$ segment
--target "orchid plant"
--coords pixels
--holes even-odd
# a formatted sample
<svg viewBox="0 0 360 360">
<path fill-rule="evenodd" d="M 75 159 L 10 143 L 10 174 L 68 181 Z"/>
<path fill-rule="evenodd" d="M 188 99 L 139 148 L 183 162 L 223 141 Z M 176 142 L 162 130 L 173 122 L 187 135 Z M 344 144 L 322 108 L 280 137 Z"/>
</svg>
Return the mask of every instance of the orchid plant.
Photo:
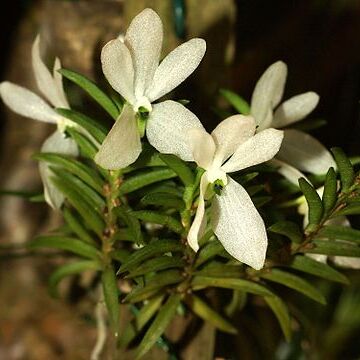
<svg viewBox="0 0 360 360">
<path fill-rule="evenodd" d="M 311 135 L 287 127 L 311 114 L 320 97 L 313 92 L 297 95 L 279 105 L 283 95 L 287 71 L 286 65 L 279 61 L 269 67 L 256 84 L 250 105 L 241 99 L 247 113 L 229 116 L 208 133 L 196 115 L 181 103 L 173 100 L 158 101 L 186 79 L 199 65 L 205 53 L 205 40 L 192 39 L 176 48 L 160 62 L 163 34 L 162 21 L 152 9 L 145 9 L 133 19 L 123 39 L 118 38 L 106 43 L 101 52 L 102 70 L 111 87 L 122 96 L 121 101 L 110 96 L 89 79 L 73 71 L 61 68 L 60 60 L 56 58 L 52 74 L 46 67 L 40 55 L 40 37 L 36 38 L 32 50 L 32 62 L 36 83 L 45 100 L 29 90 L 8 82 L 0 83 L 0 94 L 4 103 L 16 113 L 40 121 L 56 124 L 57 128 L 34 157 L 40 161 L 40 171 L 44 187 L 44 200 L 63 215 L 66 226 L 30 241 L 28 247 L 33 251 L 51 248 L 72 254 L 50 277 L 50 290 L 53 295 L 58 294 L 58 284 L 64 277 L 90 270 L 96 274 L 98 303 L 96 313 L 98 336 L 91 359 L 99 359 L 104 347 L 107 329 L 103 324 L 107 319 L 119 349 L 137 347 L 135 358 L 143 357 L 155 345 L 177 357 L 163 332 L 176 315 L 186 313 L 211 323 L 218 330 L 236 336 L 235 314 L 240 311 L 245 298 L 255 306 L 266 303 L 276 316 L 286 340 L 290 342 L 295 320 L 287 305 L 287 293 L 271 286 L 276 282 L 324 305 L 326 299 L 317 287 L 305 279 L 306 275 L 346 284 L 347 278 L 323 259 L 351 259 L 351 267 L 360 256 L 360 230 L 353 229 L 344 217 L 359 214 L 360 174 L 341 149 L 335 147 L 331 153 Z M 70 107 L 62 85 L 62 76 L 81 88 L 115 120 L 110 130 L 104 123 Z M 232 92 L 227 98 L 233 106 L 240 98 Z M 297 213 L 299 195 L 307 204 Z M 120 302 L 123 310 L 132 313 L 132 319 L 120 312 Z M 104 301 L 108 313 L 97 310 Z M 306 213 L 307 220 L 304 226 L 302 217 Z M 315 190 L 323 186 L 322 194 Z M 313 179 L 314 175 L 327 175 Z M 95 292 L 92 286 L 87 293 Z"/>
</svg>

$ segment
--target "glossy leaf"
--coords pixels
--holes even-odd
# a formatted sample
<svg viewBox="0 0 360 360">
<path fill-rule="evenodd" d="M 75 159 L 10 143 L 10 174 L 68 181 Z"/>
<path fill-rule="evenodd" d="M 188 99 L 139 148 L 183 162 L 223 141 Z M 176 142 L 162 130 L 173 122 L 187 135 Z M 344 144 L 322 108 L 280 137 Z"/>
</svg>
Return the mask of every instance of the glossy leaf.
<svg viewBox="0 0 360 360">
<path fill-rule="evenodd" d="M 303 239 L 303 235 L 299 228 L 299 227 L 296 223 L 288 221 L 281 221 L 274 224 L 267 229 L 271 232 L 273 232 L 288 237 L 292 242 L 297 243 L 301 243 Z"/>
<path fill-rule="evenodd" d="M 92 259 L 98 260 L 101 252 L 93 246 L 82 241 L 78 239 L 70 237 L 65 237 L 54 235 L 53 236 L 49 235 L 50 236 L 41 236 L 36 238 L 28 244 L 29 249 L 50 248 L 54 248 L 63 250 L 68 251 L 81 256 Z"/>
<path fill-rule="evenodd" d="M 317 234 L 317 237 L 321 238 L 322 237 L 327 238 L 333 240 L 344 240 L 349 241 L 360 244 L 360 230 L 357 230 L 350 227 L 344 226 L 332 225 L 329 225 L 322 227 Z"/>
<path fill-rule="evenodd" d="M 214 310 L 198 297 L 193 295 L 187 299 L 186 302 L 192 311 L 198 316 L 204 320 L 207 321 L 213 325 L 218 329 L 227 333 L 232 334 L 236 334 L 237 330 L 231 323 Z"/>
<path fill-rule="evenodd" d="M 58 71 L 63 75 L 63 76 L 77 85 L 81 88 L 87 93 L 106 111 L 115 119 L 118 117 L 119 113 L 118 107 L 115 104 L 110 97 L 105 94 L 94 82 L 82 75 L 73 71 L 66 69 L 62 69 Z"/>
<path fill-rule="evenodd" d="M 125 208 L 124 206 L 121 206 L 116 208 L 115 207 L 114 211 L 117 216 L 124 221 L 124 223 L 128 226 L 130 233 L 130 234 L 133 238 L 133 241 L 137 243 L 138 244 L 144 244 L 144 241 L 140 223 L 138 219 L 131 214 L 130 210 Z"/>
<path fill-rule="evenodd" d="M 147 331 L 138 348 L 137 353 L 136 359 L 139 359 L 147 353 L 155 343 L 165 330 L 168 325 L 176 314 L 177 307 L 179 306 L 181 299 L 181 295 L 177 294 L 172 294 L 158 313 L 155 319 Z"/>
<path fill-rule="evenodd" d="M 326 177 L 324 186 L 324 190 L 322 198 L 323 205 L 324 209 L 324 213 L 327 214 L 332 210 L 336 203 L 337 199 L 337 179 L 336 174 L 333 168 L 331 167 L 328 171 Z"/>
<path fill-rule="evenodd" d="M 88 138 L 77 131 L 73 128 L 69 127 L 66 131 L 77 144 L 80 150 L 81 155 L 87 158 L 92 159 L 93 159 L 97 152 L 98 151 L 96 147 Z"/>
<path fill-rule="evenodd" d="M 332 148 L 331 151 L 334 156 L 338 169 L 340 175 L 341 185 L 341 189 L 342 191 L 346 191 L 350 188 L 353 183 L 355 175 L 354 172 L 352 165 L 350 161 L 342 149 L 338 148 Z"/>
<path fill-rule="evenodd" d="M 144 205 L 149 205 L 160 206 L 170 208 L 174 208 L 178 210 L 183 210 L 184 206 L 184 203 L 182 199 L 177 196 L 164 192 L 158 192 L 156 193 L 151 193 L 146 195 L 141 199 L 141 203 Z"/>
<path fill-rule="evenodd" d="M 195 177 L 192 171 L 186 163 L 182 160 L 176 156 L 171 154 L 160 154 L 160 158 L 177 174 L 185 186 L 189 186 L 193 184 L 195 180 Z"/>
<path fill-rule="evenodd" d="M 250 106 L 247 102 L 246 100 L 245 100 L 237 94 L 229 90 L 225 89 L 220 89 L 220 93 L 237 111 L 241 114 L 247 115 L 250 114 Z"/>
<path fill-rule="evenodd" d="M 222 245 L 218 240 L 214 240 L 204 245 L 200 250 L 198 254 L 198 256 L 196 260 L 195 265 L 196 268 L 203 264 L 212 258 L 219 254 L 224 252 L 224 249 Z"/>
<path fill-rule="evenodd" d="M 343 256 L 356 257 L 360 257 L 360 247 L 346 242 L 338 241 L 318 240 L 316 239 L 311 242 L 313 246 L 305 249 L 304 252 L 309 253 L 320 254 L 332 256 Z"/>
<path fill-rule="evenodd" d="M 324 305 L 327 303 L 324 297 L 316 288 L 306 281 L 299 277 L 290 273 L 277 269 L 273 269 L 266 273 L 259 273 L 259 276 L 267 280 L 282 284 L 283 285 L 293 289 L 318 302 Z"/>
<path fill-rule="evenodd" d="M 360 203 L 356 202 L 352 203 L 350 202 L 343 208 L 337 211 L 336 212 L 332 217 L 341 216 L 355 215 L 359 215 L 360 213 Z"/>
</svg>

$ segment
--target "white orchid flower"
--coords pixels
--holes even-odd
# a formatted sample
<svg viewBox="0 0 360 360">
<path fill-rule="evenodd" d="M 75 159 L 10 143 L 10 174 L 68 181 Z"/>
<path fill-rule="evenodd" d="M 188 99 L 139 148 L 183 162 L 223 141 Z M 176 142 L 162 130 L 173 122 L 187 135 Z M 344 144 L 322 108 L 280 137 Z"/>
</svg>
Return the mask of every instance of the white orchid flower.
<svg viewBox="0 0 360 360">
<path fill-rule="evenodd" d="M 255 119 L 258 126 L 257 132 L 259 132 L 270 127 L 275 128 L 282 128 L 301 120 L 314 110 L 318 103 L 320 97 L 314 92 L 309 92 L 298 95 L 291 98 L 279 105 L 283 95 L 287 74 L 287 65 L 281 61 L 278 61 L 270 66 L 259 79 L 254 90 L 251 101 L 251 114 Z M 295 129 L 284 129 L 284 139 L 280 150 L 276 159 L 283 160 L 283 164 L 277 163 L 284 172 L 284 176 L 290 175 L 288 179 L 293 183 L 298 184 L 298 180 L 295 173 L 297 169 L 315 174 L 325 174 L 330 167 L 337 167 L 330 153 L 320 142 L 310 135 Z M 291 171 L 290 166 L 297 168 Z"/>
<path fill-rule="evenodd" d="M 185 80 L 198 66 L 205 53 L 206 45 L 204 40 L 196 38 L 190 40 L 174 49 L 159 65 L 163 36 L 163 28 L 161 20 L 157 14 L 151 9 L 145 9 L 133 19 L 126 33 L 123 41 L 118 38 L 107 43 L 102 50 L 101 57 L 103 73 L 110 84 L 127 102 L 122 112 L 102 144 L 95 158 L 96 162 L 105 169 L 117 169 L 126 167 L 137 159 L 141 151 L 141 136 L 137 122 L 137 113 L 145 112 L 149 114 L 146 123 L 147 138 L 152 145 L 160 151 L 162 142 L 158 135 L 162 136 L 161 132 L 175 116 L 180 119 L 176 112 L 180 106 L 172 101 L 152 104 L 157 100 L 172 90 Z"/>
<path fill-rule="evenodd" d="M 278 152 L 283 138 L 283 132 L 275 129 L 267 129 L 255 135 L 256 126 L 255 121 L 251 116 L 236 115 L 223 120 L 210 135 L 201 127 L 188 130 L 188 147 L 179 152 L 179 148 L 187 144 L 178 142 L 175 153 L 180 156 L 186 153 L 185 160 L 189 160 L 188 151 L 194 160 L 205 171 L 201 178 L 199 199 L 196 214 L 188 235 L 188 242 L 194 251 L 199 250 L 198 240 L 201 236 L 206 225 L 205 210 L 205 199 L 209 185 L 222 187 L 221 195 L 215 194 L 212 204 L 211 217 L 211 227 L 226 250 L 236 259 L 256 269 L 262 268 L 265 260 L 267 245 L 267 236 L 265 226 L 261 217 L 244 188 L 230 177 L 227 173 L 238 171 L 269 160 Z"/>
<path fill-rule="evenodd" d="M 71 138 L 66 138 L 64 133 L 67 126 L 74 126 L 75 124 L 69 120 L 62 117 L 53 109 L 57 107 L 70 108 L 64 92 L 61 75 L 58 71 L 61 67 L 60 59 L 56 58 L 54 64 L 53 73 L 50 72 L 41 59 L 40 50 L 40 37 L 37 36 L 32 47 L 32 62 L 33 70 L 37 86 L 45 100 L 30 90 L 9 82 L 2 82 L 0 85 L 0 95 L 5 104 L 13 111 L 23 116 L 36 120 L 57 125 L 57 129 L 44 143 L 41 149 L 42 152 L 50 152 L 76 156 L 78 155 L 78 149 L 76 144 Z M 49 168 L 46 164 L 40 163 L 40 173 L 44 186 L 44 193 L 47 203 L 54 208 L 59 208 L 64 200 L 63 196 L 50 181 L 50 177 L 51 173 Z"/>
<path fill-rule="evenodd" d="M 336 265 L 340 267 L 356 269 L 360 269 L 360 258 L 356 257 L 338 256 L 333 256 L 329 259 Z M 324 225 L 334 225 L 347 227 L 351 227 L 350 223 L 346 216 L 340 216 L 326 221 Z M 299 214 L 304 215 L 304 220 L 303 224 L 304 228 L 308 225 L 308 214 L 309 210 L 308 205 L 305 199 L 304 199 L 303 203 L 299 205 L 298 210 Z M 323 263 L 327 263 L 328 257 L 327 255 L 319 254 L 307 254 L 307 256 L 313 258 L 313 259 Z M 320 197 L 323 195 L 324 187 L 322 186 L 316 190 Z"/>
</svg>

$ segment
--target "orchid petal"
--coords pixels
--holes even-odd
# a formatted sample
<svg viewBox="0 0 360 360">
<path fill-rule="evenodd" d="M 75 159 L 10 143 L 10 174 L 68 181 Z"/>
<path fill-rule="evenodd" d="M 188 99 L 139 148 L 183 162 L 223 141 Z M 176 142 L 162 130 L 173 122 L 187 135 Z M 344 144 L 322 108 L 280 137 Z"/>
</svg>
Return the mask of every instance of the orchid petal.
<svg viewBox="0 0 360 360">
<path fill-rule="evenodd" d="M 58 153 L 63 155 L 78 156 L 78 148 L 75 141 L 70 138 L 66 138 L 63 134 L 56 130 L 44 143 L 41 149 L 42 152 Z M 39 167 L 40 174 L 44 187 L 44 194 L 46 202 L 54 209 L 59 209 L 64 201 L 64 197 L 62 193 L 58 190 L 51 180 L 52 173 L 47 163 L 43 162 L 40 162 Z"/>
<path fill-rule="evenodd" d="M 295 96 L 284 102 L 275 110 L 272 126 L 278 128 L 284 127 L 303 119 L 314 110 L 317 105 L 319 101 L 319 96 L 314 92 L 309 92 Z"/>
<path fill-rule="evenodd" d="M 133 163 L 138 157 L 141 152 L 141 142 L 134 111 L 130 105 L 126 103 L 119 117 L 106 137 L 95 157 L 95 162 L 102 167 L 106 169 L 113 170 L 121 169 Z"/>
<path fill-rule="evenodd" d="M 186 79 L 197 68 L 205 53 L 206 49 L 206 43 L 203 39 L 195 38 L 184 43 L 176 48 L 169 54 L 165 58 L 160 64 L 155 73 L 152 84 L 146 94 L 151 102 L 156 100 L 171 91 Z"/>
<path fill-rule="evenodd" d="M 203 129 L 199 128 L 191 128 L 188 133 L 188 142 L 192 152 L 194 160 L 197 164 L 199 166 L 205 169 L 209 168 L 213 162 L 216 146 L 213 137 L 209 134 Z"/>
<path fill-rule="evenodd" d="M 59 96 L 59 94 L 53 78 L 51 73 L 44 63 L 41 58 L 40 49 L 40 36 L 37 36 L 33 44 L 32 49 L 32 64 L 36 82 L 38 88 L 46 99 L 55 107 L 63 107 L 64 105 Z"/>
<path fill-rule="evenodd" d="M 133 63 L 130 52 L 126 45 L 118 39 L 115 39 L 108 42 L 103 48 L 101 54 L 102 69 L 104 74 L 110 85 L 128 101 L 132 104 L 135 104 L 134 89 L 134 72 Z"/>
<path fill-rule="evenodd" d="M 4 102 L 9 108 L 15 112 L 20 115 L 40 121 L 50 123 L 56 123 L 61 117 L 42 99 L 37 95 L 29 90 L 15 84 L 8 82 L 2 82 L 0 85 L 0 94 Z"/>
<path fill-rule="evenodd" d="M 338 266 L 344 268 L 356 269 L 360 269 L 360 258 L 355 257 L 335 256 L 332 259 L 333 263 Z"/>
<path fill-rule="evenodd" d="M 228 173 L 241 170 L 251 166 L 265 162 L 273 158 L 279 150 L 283 139 L 283 131 L 272 129 L 267 129 L 256 134 L 244 143 L 239 146 L 232 157 L 222 166 L 222 170 Z"/>
<path fill-rule="evenodd" d="M 150 113 L 146 129 L 147 137 L 151 145 L 155 147 L 160 153 L 169 153 L 174 154 L 186 161 L 193 161 L 193 156 L 188 141 L 188 131 L 193 128 L 197 128 L 204 129 L 198 118 L 189 110 L 179 103 L 169 100 L 154 105 L 153 109 Z"/>
<path fill-rule="evenodd" d="M 203 234 L 206 227 L 205 203 L 204 197 L 207 187 L 209 183 L 207 180 L 205 173 L 201 178 L 200 185 L 200 192 L 198 202 L 198 206 L 196 212 L 195 217 L 189 230 L 187 239 L 190 247 L 196 252 L 198 251 L 199 247 L 198 241 Z"/>
<path fill-rule="evenodd" d="M 284 130 L 284 139 L 278 155 L 278 158 L 301 170 L 316 174 L 325 174 L 331 166 L 332 167 L 336 168 L 336 164 L 330 153 L 320 142 L 310 135 L 298 130 L 290 129 L 288 130 Z"/>
<path fill-rule="evenodd" d="M 256 127 L 254 118 L 250 116 L 236 115 L 229 117 L 221 122 L 213 131 L 211 134 L 215 142 L 216 146 L 216 158 L 219 161 L 220 165 L 232 155 L 240 145 L 246 141 L 254 135 Z"/>
<path fill-rule="evenodd" d="M 269 161 L 269 164 L 274 166 L 275 167 L 276 167 L 277 172 L 283 176 L 291 183 L 296 186 L 299 186 L 299 182 L 297 181 L 301 178 L 305 178 L 309 183 L 311 183 L 304 174 L 294 167 L 286 163 L 275 158 Z"/>
<path fill-rule="evenodd" d="M 279 103 L 283 95 L 284 88 L 287 75 L 287 67 L 285 63 L 281 61 L 277 61 L 268 68 L 263 74 L 258 81 L 253 92 L 251 102 L 251 113 L 254 117 L 258 126 L 259 124 L 259 130 L 263 130 L 271 125 L 272 117 L 272 111 Z"/>
<path fill-rule="evenodd" d="M 63 84 L 63 79 L 62 75 L 59 71 L 62 67 L 60 59 L 56 57 L 54 62 L 53 75 L 55 85 L 58 93 L 59 99 L 62 103 L 62 105 L 61 106 L 65 108 L 69 108 L 69 104 L 67 100 L 66 93 L 65 95 Z"/>
<path fill-rule="evenodd" d="M 156 70 L 159 64 L 161 50 L 163 38 L 163 28 L 161 20 L 157 14 L 157 13 L 148 8 L 144 10 L 133 19 L 126 33 L 125 39 L 125 43 L 128 47 L 131 53 L 133 61 L 135 73 L 135 94 L 136 98 L 144 96 L 146 90 L 152 82 Z"/>
<path fill-rule="evenodd" d="M 251 198 L 243 187 L 228 176 L 228 184 L 224 188 L 220 196 L 216 195 L 213 201 L 211 213 L 211 221 L 213 230 L 227 252 L 236 259 L 258 270 L 262 268 L 264 264 L 267 246 L 267 236 L 265 226 L 263 220 L 252 202 Z"/>
</svg>

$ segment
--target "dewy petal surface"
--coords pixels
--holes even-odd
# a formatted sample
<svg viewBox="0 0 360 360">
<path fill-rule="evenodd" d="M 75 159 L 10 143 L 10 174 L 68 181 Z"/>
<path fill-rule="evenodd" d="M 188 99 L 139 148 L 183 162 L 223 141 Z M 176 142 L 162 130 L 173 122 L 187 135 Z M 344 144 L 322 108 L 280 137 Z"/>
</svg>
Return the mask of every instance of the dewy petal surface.
<svg viewBox="0 0 360 360">
<path fill-rule="evenodd" d="M 163 38 L 163 28 L 161 20 L 157 14 L 151 9 L 147 8 L 135 17 L 130 24 L 125 36 L 125 43 L 128 47 L 132 56 L 135 73 L 135 96 L 138 98 L 144 95 L 146 90 L 152 82 L 156 70 L 159 64 L 161 50 Z"/>
<path fill-rule="evenodd" d="M 218 124 L 211 134 L 215 142 L 217 148 L 216 153 L 216 157 L 220 163 L 220 165 L 234 153 L 239 146 L 253 136 L 255 132 L 256 128 L 255 122 L 254 118 L 250 116 L 238 115 L 233 115 L 224 120 Z"/>
<path fill-rule="evenodd" d="M 188 135 L 188 142 L 192 152 L 194 161 L 196 162 L 198 166 L 202 167 L 204 169 L 208 169 L 213 162 L 216 146 L 213 137 L 209 134 L 203 129 L 199 128 L 194 128 L 189 130 Z"/>
<path fill-rule="evenodd" d="M 118 39 L 115 39 L 108 42 L 103 48 L 101 54 L 102 69 L 104 74 L 111 86 L 129 102 L 133 105 L 135 103 L 134 88 L 134 70 L 133 63 L 130 52 L 126 45 Z"/>
<path fill-rule="evenodd" d="M 260 215 L 251 200 L 245 189 L 239 184 L 228 176 L 228 185 L 222 191 L 221 195 L 216 195 L 213 201 L 211 212 L 211 221 L 213 230 L 216 235 L 228 253 L 238 260 L 258 270 L 263 267 L 265 259 L 268 241 L 264 223 Z"/>
<path fill-rule="evenodd" d="M 258 81 L 253 92 L 251 102 L 251 115 L 253 115 L 260 130 L 262 130 L 270 126 L 272 119 L 272 111 L 279 103 L 283 95 L 283 93 L 287 75 L 287 67 L 285 63 L 281 61 L 277 61 L 268 68 L 263 74 Z"/>
<path fill-rule="evenodd" d="M 187 239 L 190 247 L 196 252 L 198 251 L 199 247 L 198 241 L 201 237 L 206 227 L 205 202 L 204 197 L 207 187 L 209 183 L 207 180 L 205 173 L 201 178 L 200 185 L 200 191 L 197 210 L 196 211 L 195 217 L 189 230 Z"/>
<path fill-rule="evenodd" d="M 18 114 L 33 119 L 44 122 L 51 123 L 57 123 L 60 117 L 50 106 L 50 105 L 34 93 L 22 87 L 12 83 L 8 82 L 2 82 L 0 85 L 0 94 L 2 99 L 7 106 L 12 110 Z"/>
<path fill-rule="evenodd" d="M 146 94 L 150 101 L 155 101 L 172 90 L 185 80 L 198 66 L 204 56 L 206 49 L 206 43 L 203 39 L 195 38 L 182 44 L 176 48 L 169 54 L 164 59 L 156 70 L 152 84 Z"/>
<path fill-rule="evenodd" d="M 57 87 L 50 71 L 43 62 L 41 58 L 40 49 L 40 38 L 41 37 L 37 36 L 33 44 L 32 49 L 32 64 L 36 82 L 38 88 L 46 99 L 55 107 L 64 107 L 64 103 L 60 97 Z"/>
<path fill-rule="evenodd" d="M 153 109 L 150 113 L 146 129 L 147 137 L 151 145 L 156 148 L 159 152 L 163 153 L 174 154 L 186 161 L 193 161 L 193 156 L 188 141 L 188 131 L 193 128 L 197 128 L 204 129 L 198 118 L 189 110 L 179 103 L 169 100 L 154 105 Z"/>
<path fill-rule="evenodd" d="M 239 146 L 233 156 L 222 166 L 222 170 L 228 173 L 241 170 L 251 166 L 265 162 L 273 158 L 279 150 L 283 139 L 283 131 L 272 129 L 267 129 L 256 134 L 248 140 Z"/>
<path fill-rule="evenodd" d="M 319 96 L 314 92 L 309 92 L 295 96 L 284 102 L 276 109 L 272 123 L 272 127 L 279 128 L 287 126 L 304 118 L 314 110 L 317 105 L 319 101 Z"/>
<path fill-rule="evenodd" d="M 78 156 L 78 148 L 75 142 L 70 138 L 65 138 L 64 134 L 60 133 L 59 131 L 55 131 L 44 143 L 41 149 L 42 152 L 47 152 L 56 153 L 73 156 Z M 39 165 L 40 174 L 44 187 L 44 194 L 46 202 L 53 208 L 56 209 L 60 208 L 64 200 L 64 196 L 55 186 L 51 181 L 52 172 L 47 164 L 41 161 Z"/>
<path fill-rule="evenodd" d="M 328 171 L 329 167 L 334 167 L 336 170 L 336 164 L 328 150 L 317 140 L 310 135 L 298 130 L 293 129 L 284 130 L 284 139 L 280 150 L 278 154 L 279 159 L 286 162 L 300 170 L 309 172 L 315 174 L 324 174 Z"/>
<path fill-rule="evenodd" d="M 124 168 L 134 162 L 138 157 L 141 152 L 141 142 L 134 111 L 130 105 L 126 103 L 119 117 L 106 137 L 95 157 L 95 162 L 105 169 L 114 170 Z"/>
</svg>

